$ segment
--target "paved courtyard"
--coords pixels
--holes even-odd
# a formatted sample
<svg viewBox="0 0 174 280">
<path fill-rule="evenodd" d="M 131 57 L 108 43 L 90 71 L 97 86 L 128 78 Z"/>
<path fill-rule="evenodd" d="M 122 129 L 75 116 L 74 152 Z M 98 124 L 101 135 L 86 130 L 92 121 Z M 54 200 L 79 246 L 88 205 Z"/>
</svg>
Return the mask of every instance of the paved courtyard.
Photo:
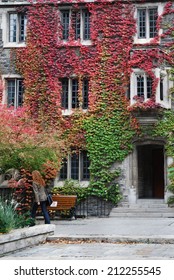
<svg viewBox="0 0 174 280">
<path fill-rule="evenodd" d="M 156 219 L 148 218 L 110 218 L 92 218 L 80 219 L 69 221 L 68 220 L 52 221 L 52 223 L 56 224 L 56 229 L 54 235 L 49 237 L 50 241 L 31 248 L 27 248 L 19 252 L 4 256 L 0 259 L 60 259 L 64 260 L 69 259 L 130 259 L 163 259 L 174 259 L 174 218 L 160 218 Z M 44 222 L 38 220 L 38 224 Z"/>
<path fill-rule="evenodd" d="M 19 252 L 3 257 L 2 259 L 31 259 L 29 260 L 38 259 L 47 259 L 74 260 L 95 259 L 99 260 L 106 259 L 110 260 L 119 259 L 129 260 L 138 259 L 142 259 L 149 260 L 147 259 L 159 260 L 174 259 L 174 244 L 127 244 L 97 243 L 68 244 L 64 243 L 58 244 L 54 244 L 49 243 L 36 246 L 32 248 L 28 248 Z"/>
</svg>

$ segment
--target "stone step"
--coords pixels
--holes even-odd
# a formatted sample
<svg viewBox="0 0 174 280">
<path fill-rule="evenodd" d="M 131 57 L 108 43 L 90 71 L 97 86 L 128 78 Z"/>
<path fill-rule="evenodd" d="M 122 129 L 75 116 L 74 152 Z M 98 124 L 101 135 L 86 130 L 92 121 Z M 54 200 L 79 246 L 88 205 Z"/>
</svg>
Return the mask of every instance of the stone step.
<svg viewBox="0 0 174 280">
<path fill-rule="evenodd" d="M 119 213 L 134 212 L 151 212 L 149 213 L 153 212 L 151 213 L 156 212 L 165 212 L 174 213 L 174 208 L 162 208 L 164 207 L 160 208 L 161 207 L 157 208 L 153 208 L 149 207 L 151 208 L 147 207 L 138 208 L 134 207 L 136 208 L 130 207 L 131 208 L 115 207 L 117 208 L 113 208 L 112 211 L 113 212 Z"/>
<path fill-rule="evenodd" d="M 149 208 L 153 209 L 155 208 L 170 209 L 167 204 L 140 204 L 142 205 L 138 204 L 134 204 L 136 205 L 125 205 L 119 206 L 120 208 L 129 209 L 138 209 Z"/>
<path fill-rule="evenodd" d="M 137 199 L 136 203 L 139 204 L 165 204 L 164 201 L 164 199 Z"/>
<path fill-rule="evenodd" d="M 111 212 L 110 215 L 111 218 L 115 217 L 115 218 L 117 217 L 122 218 L 126 217 L 133 218 L 174 218 L 174 211 L 173 213 L 165 212 L 156 212 L 152 213 L 144 212 L 134 213 L 132 212 L 118 213 Z"/>
</svg>

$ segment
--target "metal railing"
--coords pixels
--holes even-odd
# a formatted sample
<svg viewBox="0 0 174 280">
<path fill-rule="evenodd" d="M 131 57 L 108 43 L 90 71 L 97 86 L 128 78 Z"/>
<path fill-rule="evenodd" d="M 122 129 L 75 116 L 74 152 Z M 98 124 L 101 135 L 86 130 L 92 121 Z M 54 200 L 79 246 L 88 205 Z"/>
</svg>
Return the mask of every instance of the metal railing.
<svg viewBox="0 0 174 280">
<path fill-rule="evenodd" d="M 76 212 L 77 217 L 83 217 L 83 218 L 92 216 L 101 217 L 108 217 L 113 207 L 112 203 L 96 196 L 89 196 L 84 200 L 77 203 Z M 1 200 L 6 201 L 11 201 L 12 199 L 22 205 L 23 211 L 28 210 L 29 206 L 33 205 L 32 204 L 33 199 L 33 195 L 31 192 L 30 198 L 27 193 L 28 190 L 25 188 L 17 188 L 1 187 L 0 190 L 0 196 Z M 28 202 L 27 210 L 24 205 L 27 204 Z M 60 212 L 59 214 L 58 212 L 56 216 L 60 216 Z M 28 203 L 29 199 L 30 203 Z"/>
<path fill-rule="evenodd" d="M 77 216 L 82 217 L 96 216 L 97 217 L 109 216 L 110 213 L 113 207 L 113 204 L 109 201 L 104 200 L 98 197 L 89 196 L 83 201 L 77 204 L 76 212 Z"/>
</svg>

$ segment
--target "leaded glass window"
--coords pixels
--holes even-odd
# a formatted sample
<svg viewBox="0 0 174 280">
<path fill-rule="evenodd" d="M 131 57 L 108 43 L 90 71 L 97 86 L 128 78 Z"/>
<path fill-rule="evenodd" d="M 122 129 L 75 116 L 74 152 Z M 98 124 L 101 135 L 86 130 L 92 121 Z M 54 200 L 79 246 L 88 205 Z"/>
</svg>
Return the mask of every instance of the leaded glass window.
<svg viewBox="0 0 174 280">
<path fill-rule="evenodd" d="M 74 11 L 70 9 L 68 10 L 61 10 L 61 14 L 62 30 L 62 39 L 64 40 L 68 40 L 69 38 L 70 27 L 72 29 L 74 36 L 74 40 L 90 40 L 90 15 L 89 11 L 85 10 L 82 9 L 78 11 Z"/>
<path fill-rule="evenodd" d="M 89 167 L 90 163 L 89 158 L 86 151 L 82 151 L 78 153 L 74 153 L 70 156 L 68 156 L 68 159 L 63 161 L 62 166 L 60 172 L 59 179 L 62 180 L 70 179 L 82 181 L 80 180 L 89 180 L 90 176 Z"/>
<path fill-rule="evenodd" d="M 69 82 L 67 78 L 63 78 L 65 79 L 62 79 L 62 93 L 61 104 L 62 108 L 67 109 L 68 109 L 68 93 L 69 89 L 68 91 L 69 86 L 68 84 Z"/>
<path fill-rule="evenodd" d="M 154 9 L 149 9 L 149 36 L 150 38 L 154 38 L 157 34 L 157 25 L 156 27 L 157 23 L 157 8 L 152 8 Z"/>
<path fill-rule="evenodd" d="M 79 107 L 78 92 L 78 81 L 77 79 L 73 79 L 72 82 L 72 108 L 77 108 Z"/>
<path fill-rule="evenodd" d="M 152 95 L 152 78 L 151 77 L 147 77 L 147 98 L 150 98 Z"/>
<path fill-rule="evenodd" d="M 9 42 L 14 42 L 18 43 L 23 42 L 26 40 L 26 34 L 27 18 L 26 14 L 10 13 L 9 16 Z"/>
<path fill-rule="evenodd" d="M 157 34 L 157 21 L 158 13 L 157 8 L 140 8 L 142 9 L 138 9 L 137 13 L 138 17 L 137 16 L 138 26 L 138 38 L 141 39 L 145 39 L 154 38 Z"/>
<path fill-rule="evenodd" d="M 144 73 L 145 74 L 136 75 L 137 91 L 137 96 L 143 98 L 145 100 L 149 98 L 151 98 L 152 94 L 152 78 L 148 76 Z"/>
<path fill-rule="evenodd" d="M 88 97 L 89 83 L 88 79 L 84 78 L 82 81 L 82 91 L 83 92 L 79 93 L 79 83 L 78 79 L 72 79 L 64 78 L 61 80 L 62 86 L 61 103 L 62 109 L 67 109 L 69 110 L 77 108 L 82 107 L 82 109 L 87 109 L 88 107 Z M 80 105 L 79 100 L 79 94 L 82 94 L 82 105 Z"/>
<path fill-rule="evenodd" d="M 63 10 L 61 11 L 62 17 L 62 36 L 63 40 L 67 40 L 69 36 L 69 29 L 70 15 L 70 11 L 68 10 Z"/>
<path fill-rule="evenodd" d="M 141 75 L 137 77 L 137 93 L 138 97 L 144 97 L 144 76 L 141 76 Z"/>
<path fill-rule="evenodd" d="M 20 79 L 8 79 L 7 82 L 7 105 L 8 107 L 13 106 L 16 108 L 20 106 L 22 106 L 23 102 L 23 93 L 24 89 L 23 88 L 23 81 Z"/>
<path fill-rule="evenodd" d="M 83 25 L 83 40 L 90 40 L 90 13 L 87 11 L 83 11 L 82 15 Z"/>
</svg>

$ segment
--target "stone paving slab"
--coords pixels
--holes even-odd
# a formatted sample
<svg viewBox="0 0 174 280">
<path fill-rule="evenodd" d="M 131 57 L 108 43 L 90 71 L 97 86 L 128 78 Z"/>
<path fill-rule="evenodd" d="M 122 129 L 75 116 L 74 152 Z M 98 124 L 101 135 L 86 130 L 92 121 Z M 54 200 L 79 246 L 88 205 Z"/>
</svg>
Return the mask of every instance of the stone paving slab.
<svg viewBox="0 0 174 280">
<path fill-rule="evenodd" d="M 110 218 L 92 218 L 72 220 L 64 220 L 52 221 L 56 226 L 54 236 L 63 237 L 68 237 L 75 236 L 77 237 L 82 236 L 86 237 L 99 236 L 103 237 L 106 236 L 111 236 L 109 237 L 115 236 L 140 237 L 154 237 L 152 236 L 158 237 L 162 236 L 167 237 L 174 238 L 174 218 L 159 218 L 155 219 L 147 218 L 137 218 L 133 219 L 125 218 L 114 218 L 108 217 Z"/>
<path fill-rule="evenodd" d="M 1 259 L 16 259 L 14 260 L 23 259 L 27 259 L 32 260 L 36 259 L 59 260 L 86 260 L 84 259 L 93 260 L 129 260 L 136 259 L 140 260 L 144 259 L 145 260 L 149 259 L 154 260 L 163 260 L 174 259 L 174 244 L 127 244 L 97 243 L 93 243 L 71 244 L 55 244 L 50 243 L 46 244 L 43 244 L 14 253 L 4 257 Z"/>
</svg>

